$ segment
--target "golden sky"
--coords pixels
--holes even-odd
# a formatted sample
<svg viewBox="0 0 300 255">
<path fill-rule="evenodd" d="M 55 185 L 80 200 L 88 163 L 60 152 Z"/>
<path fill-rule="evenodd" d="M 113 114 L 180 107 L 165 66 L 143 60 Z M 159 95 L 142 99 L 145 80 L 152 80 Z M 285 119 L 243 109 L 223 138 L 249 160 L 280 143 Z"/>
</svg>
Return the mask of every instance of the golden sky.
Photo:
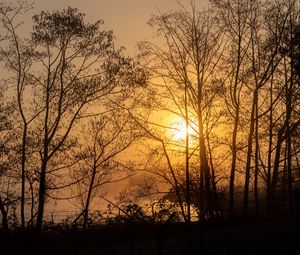
<svg viewBox="0 0 300 255">
<path fill-rule="evenodd" d="M 47 10 L 51 11 L 66 8 L 69 6 L 78 8 L 81 12 L 85 13 L 88 21 L 92 22 L 100 19 L 104 19 L 104 26 L 106 29 L 113 30 L 116 37 L 116 42 L 118 46 L 125 46 L 129 54 L 133 54 L 135 51 L 135 46 L 137 42 L 146 39 L 151 39 L 151 30 L 146 24 L 152 14 L 158 14 L 158 9 L 163 12 L 164 11 L 178 8 L 178 0 L 35 0 L 34 5 L 34 13 L 38 13 L 42 10 Z M 201 8 L 207 5 L 208 0 L 195 0 L 197 8 Z M 190 4 L 190 0 L 181 0 L 181 3 L 187 6 Z"/>
</svg>

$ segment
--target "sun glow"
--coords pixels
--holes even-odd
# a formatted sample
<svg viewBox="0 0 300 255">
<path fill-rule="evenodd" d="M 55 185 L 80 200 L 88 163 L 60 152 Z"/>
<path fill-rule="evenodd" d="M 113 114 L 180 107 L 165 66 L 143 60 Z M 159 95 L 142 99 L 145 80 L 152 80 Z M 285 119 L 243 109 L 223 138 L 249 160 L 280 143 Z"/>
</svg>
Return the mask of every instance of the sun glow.
<svg viewBox="0 0 300 255">
<path fill-rule="evenodd" d="M 171 125 L 172 131 L 171 130 L 172 136 L 172 138 L 175 140 L 185 140 L 186 138 L 186 125 L 185 120 L 181 118 L 177 118 Z M 188 128 L 188 135 L 191 136 L 195 135 L 196 133 L 194 129 L 189 125 Z"/>
</svg>

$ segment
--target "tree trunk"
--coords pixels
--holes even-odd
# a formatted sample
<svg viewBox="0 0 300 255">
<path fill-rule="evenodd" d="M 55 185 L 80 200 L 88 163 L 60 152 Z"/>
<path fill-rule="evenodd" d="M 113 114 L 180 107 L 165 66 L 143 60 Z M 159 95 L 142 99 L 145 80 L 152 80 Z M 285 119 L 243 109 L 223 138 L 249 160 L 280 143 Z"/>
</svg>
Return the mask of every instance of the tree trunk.
<svg viewBox="0 0 300 255">
<path fill-rule="evenodd" d="M 204 141 L 203 125 L 202 120 L 202 115 L 200 112 L 199 123 L 199 141 L 200 171 L 200 180 L 202 183 L 202 188 L 200 185 L 200 190 L 203 204 L 202 205 L 204 211 L 200 214 L 210 213 L 212 200 L 211 202 L 211 195 L 210 176 L 209 167 L 207 158 L 205 142 Z"/>
<path fill-rule="evenodd" d="M 83 217 L 83 229 L 85 230 L 87 226 L 87 224 L 89 213 L 89 208 L 91 197 L 92 192 L 93 190 L 94 182 L 96 174 L 97 167 L 96 166 L 96 162 L 94 162 L 93 170 L 91 179 L 88 191 L 85 207 Z"/>
<path fill-rule="evenodd" d="M 258 138 L 259 132 L 258 127 L 259 123 L 258 118 L 258 103 L 256 103 L 255 114 L 255 162 L 254 181 L 254 191 L 255 207 L 255 211 L 257 216 L 258 214 L 259 207 L 258 202 L 258 179 L 259 165 L 258 167 L 259 161 L 259 136 Z"/>
<path fill-rule="evenodd" d="M 212 148 L 211 150 L 209 135 L 207 138 L 207 143 L 209 156 L 209 160 L 211 172 L 211 178 L 212 190 L 214 198 L 218 197 L 217 196 L 217 192 L 216 179 L 215 172 L 213 164 L 212 155 Z"/>
<path fill-rule="evenodd" d="M 41 230 L 43 222 L 44 206 L 45 202 L 46 186 L 46 175 L 47 163 L 47 159 L 44 158 L 42 162 L 40 177 L 39 184 L 39 188 L 38 205 L 38 209 L 37 218 L 36 227 L 38 231 Z"/>
<path fill-rule="evenodd" d="M 273 76 L 272 79 L 270 89 L 270 106 L 269 125 L 269 132 L 268 151 L 268 161 L 267 170 L 266 189 L 266 211 L 268 214 L 268 207 L 270 195 L 271 185 L 271 181 L 272 157 L 272 153 L 273 135 Z"/>
<path fill-rule="evenodd" d="M 185 114 L 186 136 L 185 152 L 185 156 L 186 184 L 186 195 L 187 213 L 187 223 L 190 223 L 191 219 L 191 213 L 190 209 L 191 205 L 190 186 L 190 182 L 189 163 L 189 121 L 187 99 L 187 85 L 185 85 Z"/>
<path fill-rule="evenodd" d="M 291 106 L 291 96 L 292 90 L 289 88 L 287 88 L 286 93 L 286 121 L 287 125 L 286 130 L 286 135 L 285 133 L 286 139 L 287 155 L 286 160 L 287 165 L 286 169 L 287 173 L 287 178 L 288 194 L 289 206 L 291 210 L 293 205 L 292 198 L 292 150 L 292 142 L 290 130 L 290 123 L 292 107 Z M 292 86 L 291 84 L 288 85 Z"/>
<path fill-rule="evenodd" d="M 245 173 L 244 193 L 243 210 L 244 214 L 246 215 L 248 214 L 249 198 L 249 192 L 250 174 L 251 166 L 252 148 L 252 144 L 254 131 L 255 123 L 255 109 L 257 104 L 258 94 L 257 87 L 254 91 L 253 97 L 251 114 L 250 121 L 250 125 L 248 137 L 247 150 L 247 157 Z"/>
<path fill-rule="evenodd" d="M 234 214 L 234 184 L 236 167 L 237 151 L 237 133 L 239 122 L 239 109 L 236 109 L 234 121 L 234 126 L 232 136 L 232 153 L 231 170 L 230 175 L 229 194 L 229 207 L 230 215 L 233 216 Z"/>
<path fill-rule="evenodd" d="M 283 140 L 284 127 L 280 127 L 282 128 L 278 131 L 277 138 L 276 150 L 275 154 L 273 172 L 270 187 L 268 194 L 268 211 L 269 213 L 272 209 L 274 205 L 274 200 L 276 196 L 276 189 L 278 178 L 279 167 L 280 161 L 281 147 Z"/>
<path fill-rule="evenodd" d="M 1 196 L 0 198 L 0 209 L 2 216 L 2 225 L 3 229 L 5 232 L 9 231 L 8 223 L 7 218 L 7 210 L 6 212 L 5 207 L 4 205 Z"/>
<path fill-rule="evenodd" d="M 21 215 L 21 226 L 23 231 L 25 228 L 25 181 L 26 177 L 25 173 L 26 161 L 26 149 L 27 143 L 26 145 L 27 139 L 27 125 L 26 121 L 23 121 L 24 125 L 22 141 L 22 150 L 21 169 L 21 209 L 20 207 Z"/>
<path fill-rule="evenodd" d="M 294 81 L 294 72 L 291 60 L 290 66 L 291 70 L 290 75 L 290 81 L 286 85 L 285 97 L 286 97 L 286 142 L 287 152 L 287 175 L 288 189 L 289 203 L 289 207 L 292 211 L 293 204 L 292 195 L 292 168 L 291 170 L 292 164 L 292 142 L 290 128 L 291 121 L 292 103 L 292 97 Z M 293 49 L 291 47 L 290 51 L 292 55 L 293 53 Z M 290 33 L 292 34 L 292 27 Z"/>
</svg>

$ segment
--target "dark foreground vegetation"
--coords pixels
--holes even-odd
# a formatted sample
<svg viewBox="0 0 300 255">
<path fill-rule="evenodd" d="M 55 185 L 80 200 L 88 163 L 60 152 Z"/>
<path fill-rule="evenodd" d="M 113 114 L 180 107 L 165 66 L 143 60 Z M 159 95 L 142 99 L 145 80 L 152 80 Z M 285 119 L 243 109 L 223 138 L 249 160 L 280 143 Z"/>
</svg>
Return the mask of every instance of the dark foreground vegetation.
<svg viewBox="0 0 300 255">
<path fill-rule="evenodd" d="M 176 213 L 172 213 L 165 221 L 155 222 L 149 217 L 143 217 L 140 208 L 130 207 L 136 209 L 130 216 L 119 216 L 109 219 L 106 224 L 92 223 L 83 228 L 80 222 L 70 224 L 64 223 L 58 224 L 45 222 L 42 230 L 33 227 L 23 230 L 19 228 L 9 232 L 0 230 L 1 254 L 41 254 L 41 252 L 46 255 L 59 254 L 69 255 L 78 254 L 97 255 L 95 254 L 112 255 L 173 255 L 216 254 L 296 254 L 299 249 L 300 235 L 300 200 L 299 193 L 295 192 L 293 200 L 294 204 L 293 211 L 289 208 L 277 207 L 278 210 L 266 215 L 259 216 L 252 210 L 247 216 L 237 215 L 226 218 L 217 217 L 206 221 L 185 223 L 179 222 Z"/>
<path fill-rule="evenodd" d="M 193 223 L 188 225 L 183 223 L 157 224 L 135 223 L 118 225 L 104 226 L 95 225 L 89 229 L 84 231 L 75 227 L 69 227 L 61 225 L 45 228 L 43 232 L 39 234 L 33 231 L 17 231 L 5 237 L 1 234 L 1 254 L 67 254 L 89 254 L 126 255 L 141 254 L 149 255 L 212 254 L 296 254 L 299 247 L 299 232 L 297 232 L 297 223 L 295 218 L 277 219 L 270 220 L 262 219 L 251 219 L 236 219 L 233 221 L 225 221 L 205 224 Z"/>
</svg>

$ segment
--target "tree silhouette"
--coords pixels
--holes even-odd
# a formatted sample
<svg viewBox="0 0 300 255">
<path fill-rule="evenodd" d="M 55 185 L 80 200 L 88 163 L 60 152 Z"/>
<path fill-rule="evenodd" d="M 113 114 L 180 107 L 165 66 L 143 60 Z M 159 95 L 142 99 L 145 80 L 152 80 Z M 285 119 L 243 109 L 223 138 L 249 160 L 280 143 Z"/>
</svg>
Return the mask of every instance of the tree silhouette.
<svg viewBox="0 0 300 255">
<path fill-rule="evenodd" d="M 293 191 L 299 184 L 299 65 L 299 6 L 297 0 L 284 1 L 236 0 L 211 0 L 209 8 L 199 11 L 194 1 L 187 7 L 179 3 L 178 9 L 155 13 L 148 22 L 155 35 L 155 39 L 138 43 L 138 58 L 126 57 L 122 48 L 115 48 L 113 32 L 102 30 L 103 21 L 88 23 L 83 13 L 74 8 L 51 12 L 45 11 L 33 16 L 33 28 L 28 38 L 22 37 L 22 24 L 18 23 L 19 15 L 28 14 L 33 6 L 23 3 L 15 6 L 4 3 L 0 5 L 0 59 L 6 73 L 1 77 L 0 102 L 0 208 L 3 229 L 20 224 L 23 231 L 29 224 L 42 231 L 47 209 L 56 210 L 49 202 L 59 203 L 61 199 L 77 207 L 74 224 L 82 221 L 82 229 L 88 229 L 90 221 L 97 211 L 97 202 L 111 202 L 102 193 L 105 183 L 116 183 L 137 173 L 136 178 L 124 194 L 127 198 L 121 208 L 119 216 L 109 222 L 124 223 L 121 213 L 131 217 L 136 212 L 141 212 L 139 223 L 144 223 L 143 219 L 163 222 L 172 212 L 176 212 L 176 220 L 188 223 L 195 219 L 212 221 L 220 215 L 241 216 L 261 216 L 266 212 L 271 216 L 293 213 Z M 142 205 L 148 199 L 151 206 L 140 209 L 137 200 Z M 133 208 L 129 197 L 136 196 Z M 122 211 L 127 207 L 130 216 Z M 130 154 L 123 153 L 130 148 Z"/>
<path fill-rule="evenodd" d="M 38 187 L 38 205 L 36 226 L 39 230 L 42 226 L 46 196 L 49 195 L 48 191 L 58 188 L 53 174 L 56 169 L 65 169 L 70 163 L 67 152 L 76 149 L 76 126 L 83 117 L 94 115 L 97 110 L 90 107 L 92 103 L 98 107 L 98 113 L 107 111 L 112 105 L 111 99 L 126 98 L 126 93 L 132 92 L 137 84 L 142 84 L 144 79 L 143 75 L 130 58 L 122 56 L 122 51 L 114 48 L 112 32 L 100 30 L 102 20 L 91 24 L 84 21 L 84 15 L 76 9 L 70 8 L 52 13 L 44 11 L 33 17 L 34 24 L 31 39 L 23 42 L 17 35 L 17 31 L 9 28 L 14 28 L 13 19 L 9 19 L 3 14 L 11 23 L 5 23 L 10 39 L 13 43 L 8 49 L 14 48 L 11 52 L 3 50 L 4 60 L 10 70 L 14 71 L 17 88 L 18 107 L 23 125 L 22 158 L 21 162 L 22 170 L 22 193 L 21 197 L 22 225 L 24 227 L 24 215 L 25 169 L 30 166 L 26 159 L 28 140 L 28 131 L 35 142 L 29 161 L 36 160 L 35 165 L 39 163 L 39 168 L 34 170 Z M 19 63 L 16 68 L 14 63 Z"/>
<path fill-rule="evenodd" d="M 190 172 L 189 167 L 193 160 L 195 163 L 195 155 L 198 154 L 197 162 L 199 169 L 199 205 L 202 212 L 206 211 L 207 215 L 212 214 L 213 202 L 214 198 L 213 189 L 214 180 L 212 178 L 213 175 L 209 165 L 208 144 L 208 138 L 213 128 L 217 125 L 219 112 L 216 109 L 216 101 L 219 91 L 212 78 L 216 71 L 216 67 L 221 56 L 223 47 L 221 30 L 214 26 L 214 21 L 210 16 L 208 11 L 198 12 L 192 3 L 190 12 L 182 6 L 180 10 L 161 14 L 152 17 L 150 24 L 164 41 L 166 47 L 149 42 L 144 42 L 140 44 L 141 54 L 145 59 L 145 63 L 155 78 L 160 81 L 155 81 L 150 93 L 156 95 L 155 107 L 160 110 L 173 115 L 178 116 L 184 120 L 186 128 L 185 147 L 185 181 L 186 185 L 185 192 L 185 200 L 187 204 L 186 220 L 190 222 Z M 188 132 L 189 128 L 193 129 L 196 133 L 197 138 L 193 138 L 194 141 L 189 141 L 191 135 Z M 189 143 L 196 143 L 195 148 L 190 148 Z M 166 138 L 164 144 L 170 143 Z M 213 114 L 215 119 L 210 118 Z M 175 145 L 177 141 L 172 141 Z M 181 193 L 177 191 L 177 196 Z"/>
</svg>

